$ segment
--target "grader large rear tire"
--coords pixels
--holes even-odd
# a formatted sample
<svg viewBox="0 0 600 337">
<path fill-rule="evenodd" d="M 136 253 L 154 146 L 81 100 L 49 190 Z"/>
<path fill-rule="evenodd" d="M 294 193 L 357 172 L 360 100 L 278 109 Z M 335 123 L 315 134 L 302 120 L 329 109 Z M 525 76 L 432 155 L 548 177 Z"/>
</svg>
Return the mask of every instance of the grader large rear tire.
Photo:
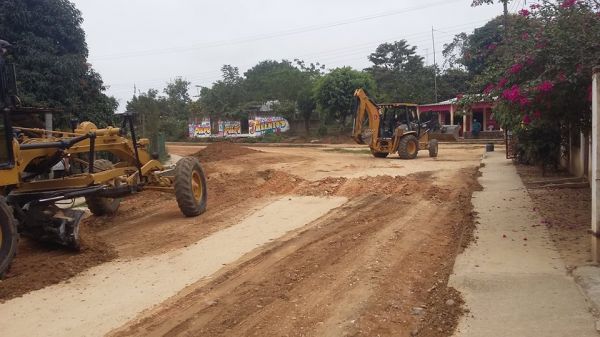
<svg viewBox="0 0 600 337">
<path fill-rule="evenodd" d="M 18 234 L 14 217 L 11 209 L 7 204 L 4 198 L 0 198 L 0 280 L 9 268 L 13 259 L 16 254 L 18 239 Z"/>
<path fill-rule="evenodd" d="M 120 199 L 116 198 L 110 198 L 95 196 L 85 196 L 86 202 L 89 209 L 94 215 L 99 216 L 108 215 L 112 215 L 116 214 L 120 204 Z M 108 160 L 103 159 L 99 159 L 94 161 L 94 172 L 99 172 L 109 170 L 114 167 L 113 163 Z"/>
<path fill-rule="evenodd" d="M 175 173 L 174 188 L 177 202 L 180 209 L 183 214 L 188 217 L 196 216 L 201 214 L 206 210 L 207 198 L 207 193 L 206 178 L 202 168 L 198 160 L 193 157 L 184 157 L 177 162 L 175 169 Z"/>
<path fill-rule="evenodd" d="M 419 148 L 419 144 L 417 139 L 414 135 L 410 134 L 401 138 L 398 148 L 398 153 L 401 159 L 415 159 L 417 156 Z"/>
</svg>

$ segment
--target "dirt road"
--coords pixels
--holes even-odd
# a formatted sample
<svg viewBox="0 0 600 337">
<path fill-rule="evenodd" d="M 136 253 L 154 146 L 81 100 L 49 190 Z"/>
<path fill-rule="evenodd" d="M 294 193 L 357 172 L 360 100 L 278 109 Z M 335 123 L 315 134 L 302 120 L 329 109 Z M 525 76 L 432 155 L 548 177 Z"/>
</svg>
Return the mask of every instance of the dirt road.
<svg viewBox="0 0 600 337">
<path fill-rule="evenodd" d="M 470 240 L 472 221 L 470 195 L 477 187 L 476 178 L 483 147 L 442 145 L 438 159 L 427 158 L 424 151 L 418 160 L 374 159 L 362 148 L 323 147 L 319 148 L 213 146 L 199 155 L 208 177 L 209 191 L 209 210 L 199 218 L 185 218 L 180 215 L 173 197 L 166 194 L 144 193 L 124 201 L 115 218 L 88 218 L 84 227 L 84 252 L 77 255 L 22 240 L 19 255 L 6 280 L 0 282 L 0 316 L 13 318 L 0 326 L 1 335 L 146 336 L 342 336 L 446 336 L 451 334 L 461 313 L 460 296 L 446 286 L 456 253 Z M 202 148 L 171 146 L 170 152 L 181 155 L 193 154 Z"/>
</svg>

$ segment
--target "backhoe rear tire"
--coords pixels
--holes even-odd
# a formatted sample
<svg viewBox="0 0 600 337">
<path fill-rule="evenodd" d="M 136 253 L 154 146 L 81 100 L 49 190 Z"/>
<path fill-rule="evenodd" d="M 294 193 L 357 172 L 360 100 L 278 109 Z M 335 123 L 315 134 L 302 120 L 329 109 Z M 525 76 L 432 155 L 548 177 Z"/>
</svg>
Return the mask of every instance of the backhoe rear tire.
<svg viewBox="0 0 600 337">
<path fill-rule="evenodd" d="M 16 222 L 13 216 L 12 209 L 7 204 L 4 198 L 0 198 L 0 279 L 2 279 L 4 275 L 9 269 L 12 261 L 16 253 L 18 241 L 18 234 L 16 226 Z"/>
<path fill-rule="evenodd" d="M 111 198 L 95 196 L 91 195 L 85 197 L 86 203 L 89 209 L 93 214 L 97 216 L 111 215 L 115 215 L 120 205 L 120 199 L 116 198 Z M 112 162 L 108 160 L 103 159 L 99 159 L 94 161 L 94 172 L 100 172 L 112 169 L 114 166 Z"/>
<path fill-rule="evenodd" d="M 437 139 L 433 139 L 429 141 L 428 146 L 429 156 L 434 158 L 437 157 L 438 153 L 438 141 Z"/>
<path fill-rule="evenodd" d="M 185 216 L 190 217 L 196 216 L 201 214 L 206 210 L 207 200 L 207 187 L 205 174 L 198 160 L 193 157 L 184 157 L 179 160 L 176 165 L 175 170 L 174 187 L 176 199 L 179 207 L 181 211 Z"/>
<path fill-rule="evenodd" d="M 417 156 L 419 148 L 419 144 L 417 139 L 414 135 L 410 134 L 409 135 L 403 136 L 400 140 L 398 148 L 398 153 L 401 159 L 415 159 Z"/>
</svg>

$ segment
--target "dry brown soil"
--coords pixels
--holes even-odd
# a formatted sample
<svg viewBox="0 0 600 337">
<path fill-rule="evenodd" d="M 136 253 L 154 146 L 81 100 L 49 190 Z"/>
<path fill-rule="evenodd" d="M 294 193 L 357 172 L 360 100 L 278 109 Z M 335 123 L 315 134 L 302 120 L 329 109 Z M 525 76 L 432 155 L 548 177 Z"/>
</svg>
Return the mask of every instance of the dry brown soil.
<svg viewBox="0 0 600 337">
<path fill-rule="evenodd" d="M 563 188 L 539 188 L 541 181 L 551 183 L 558 180 L 571 177 L 565 171 L 553 172 L 547 172 L 543 176 L 540 168 L 533 166 L 518 165 L 517 170 L 527 188 L 528 192 L 535 204 L 535 210 L 543 217 L 540 223 L 533 226 L 546 226 L 550 232 L 551 237 L 569 270 L 591 262 L 589 229 L 591 221 L 591 191 L 589 187 Z"/>
<path fill-rule="evenodd" d="M 476 181 L 482 147 L 441 145 L 439 159 L 427 158 L 424 151 L 417 160 L 376 159 L 351 147 L 347 152 L 329 151 L 325 148 L 247 148 L 232 144 L 217 143 L 200 152 L 201 147 L 170 146 L 171 154 L 194 155 L 201 159 L 208 178 L 209 199 L 207 212 L 198 218 L 181 217 L 173 195 L 156 192 L 144 192 L 124 200 L 117 216 L 110 218 L 89 217 L 84 224 L 84 248 L 82 253 L 76 254 L 22 240 L 18 256 L 8 276 L 0 285 L 0 300 L 6 300 L 45 286 L 66 280 L 81 271 L 114 258 L 132 258 L 156 254 L 187 246 L 240 221 L 255 210 L 284 195 L 342 196 L 349 199 L 347 203 L 306 226 L 298 233 L 286 236 L 248 254 L 208 279 L 200 280 L 113 333 L 119 336 L 383 336 L 450 336 L 462 311 L 460 294 L 446 285 L 456 255 L 471 235 L 473 218 L 470 200 L 472 192 L 479 187 Z"/>
</svg>

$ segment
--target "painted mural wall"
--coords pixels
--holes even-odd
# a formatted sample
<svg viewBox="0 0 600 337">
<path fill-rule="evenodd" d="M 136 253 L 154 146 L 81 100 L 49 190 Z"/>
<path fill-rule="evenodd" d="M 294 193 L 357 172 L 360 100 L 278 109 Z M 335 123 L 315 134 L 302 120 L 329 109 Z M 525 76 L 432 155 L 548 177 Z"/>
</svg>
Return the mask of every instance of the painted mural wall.
<svg viewBox="0 0 600 337">
<path fill-rule="evenodd" d="M 249 120 L 249 132 L 250 136 L 258 137 L 270 134 L 275 134 L 290 131 L 290 125 L 288 121 L 284 118 L 280 117 L 256 117 L 252 120 Z"/>
<path fill-rule="evenodd" d="M 290 129 L 290 123 L 283 117 L 273 116 L 275 117 L 254 117 L 248 121 L 248 133 L 244 134 L 242 132 L 242 123 L 239 121 L 218 121 L 218 134 L 212 134 L 211 123 L 209 119 L 204 119 L 198 123 L 189 123 L 189 138 L 196 138 L 219 137 L 259 137 L 271 134 L 276 134 L 289 131 Z"/>
<path fill-rule="evenodd" d="M 210 137 L 211 135 L 211 124 L 209 119 L 204 119 L 199 123 L 190 123 L 189 126 L 189 138 L 199 138 Z"/>
</svg>

